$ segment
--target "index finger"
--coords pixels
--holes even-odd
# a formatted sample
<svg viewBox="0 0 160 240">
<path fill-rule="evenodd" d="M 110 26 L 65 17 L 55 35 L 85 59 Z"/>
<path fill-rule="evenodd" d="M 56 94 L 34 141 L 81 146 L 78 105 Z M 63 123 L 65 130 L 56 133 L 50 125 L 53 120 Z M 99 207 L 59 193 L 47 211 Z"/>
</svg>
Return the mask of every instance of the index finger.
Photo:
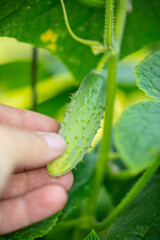
<svg viewBox="0 0 160 240">
<path fill-rule="evenodd" d="M 59 124 L 56 120 L 42 114 L 37 113 L 29 110 L 20 109 L 0 104 L 0 124 L 4 124 L 13 127 L 25 129 L 32 131 L 37 131 L 54 132 L 58 132 L 59 128 Z"/>
</svg>

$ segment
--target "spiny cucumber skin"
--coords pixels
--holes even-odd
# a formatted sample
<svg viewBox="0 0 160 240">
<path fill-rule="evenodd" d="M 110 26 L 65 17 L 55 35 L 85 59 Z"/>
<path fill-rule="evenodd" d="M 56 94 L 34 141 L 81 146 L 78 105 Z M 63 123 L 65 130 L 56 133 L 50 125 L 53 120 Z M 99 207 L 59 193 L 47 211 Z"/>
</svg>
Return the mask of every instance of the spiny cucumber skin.
<svg viewBox="0 0 160 240">
<path fill-rule="evenodd" d="M 83 158 L 91 144 L 94 137 L 96 133 L 100 126 L 100 122 L 103 117 L 103 113 L 105 108 L 106 81 L 103 76 L 94 72 L 90 72 L 84 79 L 76 93 L 73 94 L 71 102 L 67 106 L 65 112 L 63 121 L 62 121 L 59 133 L 66 141 L 66 148 L 65 152 L 61 157 L 54 161 L 48 164 L 48 171 L 51 176 L 60 176 L 72 170 Z"/>
</svg>

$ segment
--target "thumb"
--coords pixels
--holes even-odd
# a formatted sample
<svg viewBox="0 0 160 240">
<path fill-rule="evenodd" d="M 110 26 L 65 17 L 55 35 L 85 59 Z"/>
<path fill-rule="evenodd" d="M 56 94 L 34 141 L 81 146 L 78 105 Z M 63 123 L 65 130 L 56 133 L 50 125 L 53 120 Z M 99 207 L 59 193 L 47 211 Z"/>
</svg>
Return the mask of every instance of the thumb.
<svg viewBox="0 0 160 240">
<path fill-rule="evenodd" d="M 39 134 L 25 130 L 23 130 L 0 125 L 0 167 L 1 181 L 2 179 L 2 172 L 4 176 L 9 175 L 16 167 L 20 168 L 29 169 L 38 168 L 44 166 L 51 161 L 59 157 L 64 152 L 65 148 L 65 143 L 61 136 L 55 133 L 43 133 Z M 4 177 L 4 181 L 6 181 L 6 177 Z"/>
</svg>

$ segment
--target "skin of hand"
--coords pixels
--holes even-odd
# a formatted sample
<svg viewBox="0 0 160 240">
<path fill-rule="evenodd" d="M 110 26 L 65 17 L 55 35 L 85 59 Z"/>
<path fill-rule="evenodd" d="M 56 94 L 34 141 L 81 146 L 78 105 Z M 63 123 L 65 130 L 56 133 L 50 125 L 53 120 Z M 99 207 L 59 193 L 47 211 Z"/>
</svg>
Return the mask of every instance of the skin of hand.
<svg viewBox="0 0 160 240">
<path fill-rule="evenodd" d="M 0 236 L 22 228 L 42 220 L 54 214 L 64 207 L 67 201 L 67 192 L 71 187 L 73 183 L 73 176 L 71 172 L 59 177 L 54 178 L 49 176 L 46 169 L 46 165 L 50 162 L 62 155 L 65 149 L 65 142 L 57 133 L 59 129 L 59 125 L 55 119 L 27 110 L 18 109 L 0 104 Z"/>
</svg>

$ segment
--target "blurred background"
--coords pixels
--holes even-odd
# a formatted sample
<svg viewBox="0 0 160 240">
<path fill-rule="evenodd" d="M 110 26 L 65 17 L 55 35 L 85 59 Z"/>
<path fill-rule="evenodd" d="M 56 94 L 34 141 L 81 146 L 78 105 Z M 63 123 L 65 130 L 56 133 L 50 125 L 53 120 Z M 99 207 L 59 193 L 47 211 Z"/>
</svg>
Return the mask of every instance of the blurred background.
<svg viewBox="0 0 160 240">
<path fill-rule="evenodd" d="M 79 85 L 80 84 L 67 69 L 65 65 L 56 57 L 48 51 L 43 49 L 36 49 L 37 55 L 36 61 L 37 63 L 37 68 L 33 69 L 33 52 L 34 48 L 32 45 L 20 42 L 13 38 L 1 37 L 0 40 L 0 51 L 1 55 L 0 62 L 0 101 L 1 103 L 15 107 L 34 110 L 52 117 L 56 119 L 60 122 L 63 118 L 63 113 L 66 105 L 70 100 L 71 93 L 75 92 Z M 160 43 L 154 43 L 132 54 L 121 60 L 118 70 L 117 84 L 118 82 L 117 94 L 115 106 L 114 122 L 115 122 L 123 110 L 133 104 L 141 100 L 149 98 L 142 92 L 138 88 L 135 82 L 135 78 L 133 74 L 135 66 L 147 55 L 151 52 L 160 47 Z M 32 71 L 36 71 L 36 88 L 32 83 Z M 100 130 L 96 138 L 97 142 L 101 134 Z M 103 69 L 103 75 L 106 76 L 107 72 Z M 36 101 L 36 106 L 34 106 L 33 99 Z M 36 90 L 36 97 L 34 95 Z"/>
</svg>

